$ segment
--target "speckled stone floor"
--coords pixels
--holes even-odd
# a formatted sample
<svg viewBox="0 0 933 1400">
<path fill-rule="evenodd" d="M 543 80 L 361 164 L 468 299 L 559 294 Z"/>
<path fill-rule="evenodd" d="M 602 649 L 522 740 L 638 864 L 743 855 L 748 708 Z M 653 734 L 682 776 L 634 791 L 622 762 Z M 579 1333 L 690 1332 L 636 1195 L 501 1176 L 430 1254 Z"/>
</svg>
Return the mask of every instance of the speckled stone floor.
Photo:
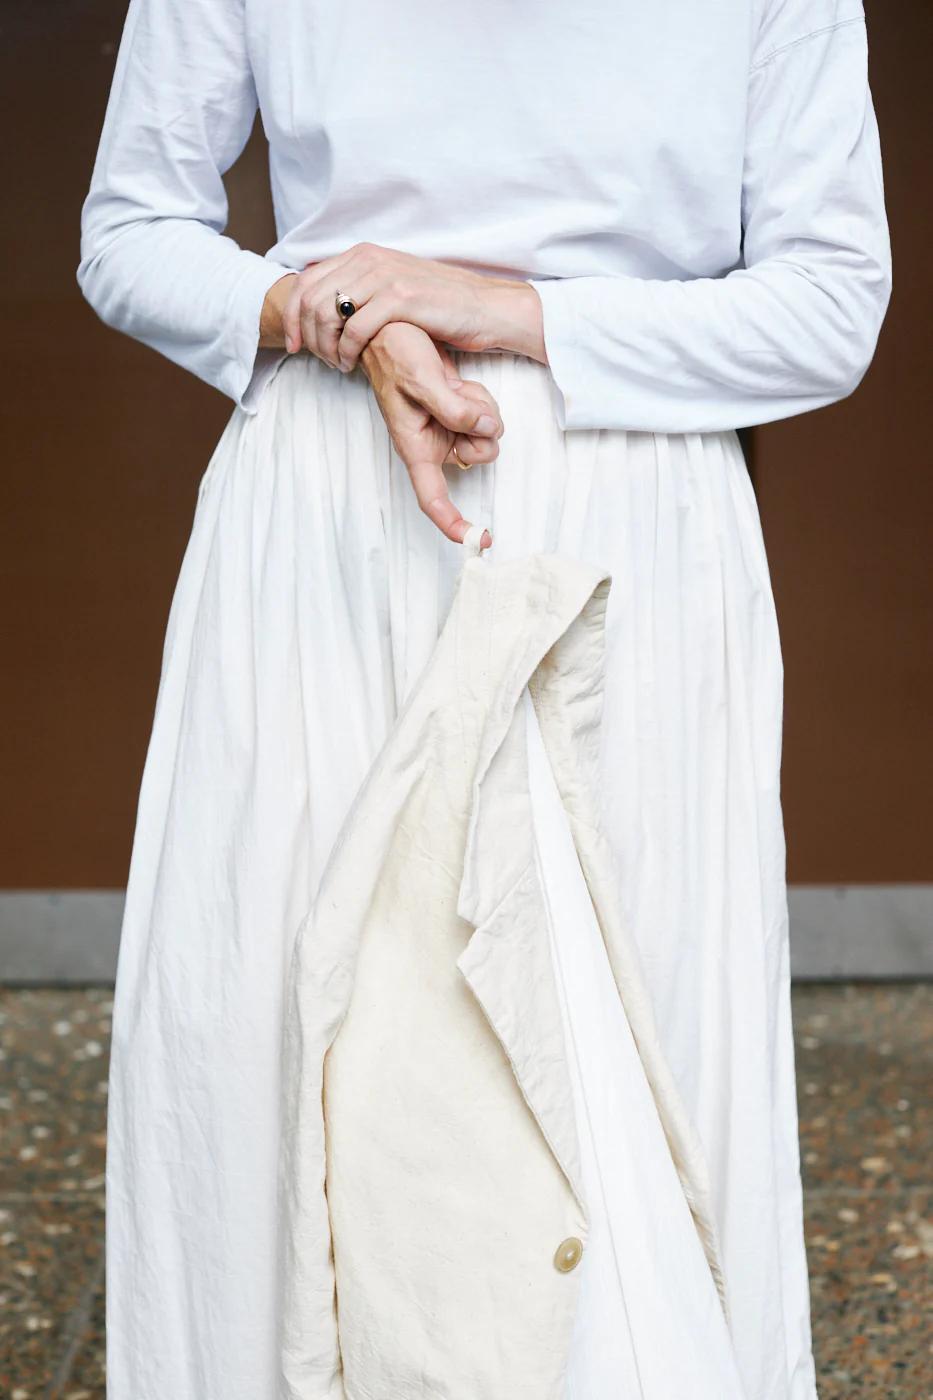
<svg viewBox="0 0 933 1400">
<path fill-rule="evenodd" d="M 815 1344 L 821 1400 L 933 1400 L 933 986 L 929 985 L 802 985 L 793 993 Z M 112 1002 L 107 990 L 0 990 L 0 1397 L 4 1400 L 104 1400 L 102 1228 L 107 1053 Z"/>
</svg>

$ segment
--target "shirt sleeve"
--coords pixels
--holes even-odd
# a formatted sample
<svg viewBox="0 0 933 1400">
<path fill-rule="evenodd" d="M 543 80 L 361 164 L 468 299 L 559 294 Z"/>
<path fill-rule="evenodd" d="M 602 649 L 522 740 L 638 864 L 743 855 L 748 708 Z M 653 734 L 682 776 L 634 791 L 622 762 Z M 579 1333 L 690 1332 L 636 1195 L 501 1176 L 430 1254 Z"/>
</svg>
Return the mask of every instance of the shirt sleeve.
<svg viewBox="0 0 933 1400">
<path fill-rule="evenodd" d="M 82 293 L 103 321 L 148 345 L 252 411 L 269 367 L 284 352 L 258 349 L 260 313 L 267 289 L 292 269 L 244 248 L 222 233 L 228 221 L 228 203 L 222 177 L 243 150 L 255 121 L 257 97 L 245 45 L 243 0 L 130 0 L 89 190 L 82 207 L 80 260 L 76 274 Z"/>
<path fill-rule="evenodd" d="M 853 392 L 870 363 L 891 291 L 891 262 L 877 125 L 868 83 L 865 20 L 859 0 L 816 7 L 807 0 L 773 0 L 760 32 L 750 72 L 741 215 L 744 234 L 742 265 L 723 276 L 680 281 L 601 276 L 545 281 L 530 279 L 542 301 L 545 344 L 555 384 L 555 409 L 562 429 L 613 428 L 666 432 L 715 431 L 763 423 L 827 405 Z M 814 12 L 829 9 L 833 22 L 813 29 Z"/>
</svg>

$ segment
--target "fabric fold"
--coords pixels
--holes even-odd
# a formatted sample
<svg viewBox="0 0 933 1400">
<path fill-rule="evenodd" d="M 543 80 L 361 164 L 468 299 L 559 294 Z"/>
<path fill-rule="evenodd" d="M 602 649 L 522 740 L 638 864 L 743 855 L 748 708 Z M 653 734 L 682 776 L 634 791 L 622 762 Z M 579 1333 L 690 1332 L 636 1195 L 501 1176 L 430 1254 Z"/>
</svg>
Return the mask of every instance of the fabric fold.
<svg viewBox="0 0 933 1400">
<path fill-rule="evenodd" d="M 559 555 L 538 554 L 496 565 L 468 558 L 435 650 L 351 808 L 294 951 L 284 1074 L 285 1369 L 290 1395 L 310 1400 L 322 1374 L 317 1326 L 336 1327 L 344 1382 L 351 1396 L 468 1393 L 477 1399 L 560 1397 L 577 1302 L 576 1280 L 555 1268 L 554 1253 L 568 1237 L 586 1250 L 588 1221 L 567 1049 L 549 939 L 547 911 L 534 850 L 523 698 L 530 685 L 554 768 L 568 795 L 571 823 L 619 989 L 686 1199 L 718 1289 L 723 1285 L 702 1151 L 664 1060 L 633 950 L 617 911 L 605 844 L 584 806 L 582 792 L 594 776 L 583 758 L 598 732 L 608 574 Z M 333 1256 L 322 1261 L 328 1232 Z M 322 1315 L 329 1288 L 333 1311 Z"/>
<path fill-rule="evenodd" d="M 441 1332 L 458 1332 L 471 1399 L 551 1400 L 544 1382 L 533 1395 L 507 1359 L 522 1354 L 521 1318 L 514 1318 L 508 1285 L 535 1303 L 535 1355 L 550 1375 L 567 1355 L 568 1299 L 599 1251 L 584 1163 L 566 1129 L 573 1098 L 559 1085 L 553 991 L 541 940 L 526 963 L 543 973 L 499 1006 L 496 1031 L 458 964 L 477 929 L 457 915 L 481 744 L 489 743 L 474 853 L 481 856 L 483 914 L 526 873 L 516 856 L 519 818 L 502 846 L 502 870 L 486 824 L 491 809 L 522 811 L 524 777 L 510 713 L 535 667 L 543 675 L 584 635 L 586 618 L 605 645 L 580 651 L 571 701 L 559 712 L 573 725 L 573 771 L 595 813 L 613 859 L 618 916 L 637 952 L 663 1056 L 700 1135 L 746 1400 L 813 1400 L 787 967 L 779 778 L 781 667 L 776 620 L 753 491 L 734 434 L 559 433 L 545 367 L 509 354 L 457 355 L 461 376 L 487 385 L 509 430 L 490 467 L 450 473 L 452 494 L 468 519 L 488 522 L 495 544 L 469 571 L 490 586 L 556 555 L 612 584 L 599 620 L 593 600 L 555 646 L 561 626 L 548 616 L 505 610 L 519 631 L 516 670 L 486 641 L 467 668 L 457 664 L 454 629 L 446 629 L 462 579 L 460 551 L 419 510 L 368 385 L 304 355 L 283 359 L 252 416 L 235 409 L 200 482 L 197 507 L 168 621 L 157 704 L 143 775 L 120 947 L 108 1097 L 108 1385 L 115 1400 L 361 1400 L 344 1382 L 326 1187 L 324 1060 L 351 996 L 372 995 L 389 1048 L 421 1028 L 406 1076 L 379 1053 L 364 1067 L 367 1098 L 379 1109 L 373 1146 L 410 1171 L 412 1096 L 431 1120 L 435 1150 L 416 1200 L 404 1198 L 411 1238 L 372 1221 L 393 1295 L 382 1319 L 391 1346 L 398 1309 L 410 1367 L 428 1375 Z M 283 1028 L 297 931 L 316 907 L 322 948 L 341 949 L 346 918 L 366 932 L 370 983 L 338 957 L 303 986 L 314 1011 L 288 1033 L 285 1053 L 307 1058 L 302 1083 L 308 1135 L 299 1143 L 283 1118 Z M 433 871 L 447 870 L 432 908 L 413 896 L 408 917 L 383 946 L 403 951 L 382 976 L 377 930 L 394 903 L 374 905 L 372 879 L 403 835 L 413 877 L 428 850 Z M 478 1304 L 465 1272 L 450 1267 L 428 1312 L 418 1302 L 424 1223 L 438 1213 L 475 1246 L 474 1267 L 492 1283 Z M 343 861 L 327 907 L 315 898 L 354 803 L 373 861 Z M 400 814 L 387 819 L 358 803 L 370 773 L 406 794 Z M 439 1079 L 469 1063 L 473 1075 L 460 1098 L 478 1125 L 431 1095 Z M 279 1172 L 290 1159 L 301 1230 L 283 1230 Z M 532 1000 L 542 1051 L 521 1061 L 522 998 Z M 503 1199 L 520 1230 L 504 1245 L 494 1218 L 474 1215 Z M 491 743 L 490 687 L 505 684 L 503 743 Z M 561 1275 L 552 1263 L 562 1242 L 584 1243 L 582 1264 Z M 454 683 L 428 695 L 420 682 L 439 659 Z M 518 965 L 522 924 L 490 956 Z M 462 1180 L 475 1143 L 488 1144 L 474 1180 Z M 486 1352 L 494 1335 L 506 1357 L 504 1370 Z M 456 743 L 436 725 L 457 716 Z M 557 805 L 568 824 L 573 783 Z M 607 1005 L 620 1005 L 611 969 Z"/>
</svg>

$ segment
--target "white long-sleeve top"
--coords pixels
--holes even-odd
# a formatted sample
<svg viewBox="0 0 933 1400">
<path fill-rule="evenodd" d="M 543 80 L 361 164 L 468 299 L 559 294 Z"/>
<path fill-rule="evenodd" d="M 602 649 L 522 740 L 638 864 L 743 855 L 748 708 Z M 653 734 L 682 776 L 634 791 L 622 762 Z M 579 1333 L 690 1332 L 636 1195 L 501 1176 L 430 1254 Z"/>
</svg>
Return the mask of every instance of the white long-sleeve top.
<svg viewBox="0 0 933 1400">
<path fill-rule="evenodd" d="M 284 274 L 364 241 L 532 282 L 541 298 L 556 413 L 562 429 L 615 428 L 664 432 L 714 431 L 768 421 L 829 404 L 853 391 L 870 362 L 890 293 L 890 255 L 877 127 L 867 77 L 867 41 L 861 0 L 576 0 L 541 0 L 534 6 L 491 0 L 453 8 L 430 0 L 354 0 L 130 0 L 90 187 L 82 211 L 78 284 L 101 319 L 167 355 L 253 413 L 282 350 L 258 348 L 260 310 L 268 288 Z M 268 140 L 277 241 L 262 257 L 225 236 L 228 208 L 222 178 L 248 140 L 258 108 Z"/>
</svg>

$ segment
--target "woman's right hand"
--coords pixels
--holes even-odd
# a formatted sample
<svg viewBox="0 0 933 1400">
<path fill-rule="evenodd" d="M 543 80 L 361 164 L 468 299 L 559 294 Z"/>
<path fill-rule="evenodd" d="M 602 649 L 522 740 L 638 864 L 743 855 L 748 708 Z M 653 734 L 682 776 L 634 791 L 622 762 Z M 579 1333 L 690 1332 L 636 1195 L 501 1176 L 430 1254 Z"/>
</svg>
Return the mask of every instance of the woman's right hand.
<svg viewBox="0 0 933 1400">
<path fill-rule="evenodd" d="M 360 357 L 396 449 L 405 464 L 422 510 L 450 540 L 461 543 L 469 525 L 450 499 L 442 466 L 447 463 L 466 467 L 495 460 L 503 427 L 498 407 L 486 389 L 475 381 L 461 381 L 450 352 L 439 348 L 425 331 L 408 323 L 396 322 L 386 325 L 372 338 Z M 283 313 L 294 291 L 294 271 L 279 279 L 267 292 L 262 310 L 259 345 L 278 348 L 284 344 Z M 485 531 L 481 547 L 487 548 L 492 541 Z"/>
<path fill-rule="evenodd" d="M 470 525 L 450 499 L 443 464 L 469 466 L 493 461 L 498 456 L 498 440 L 504 430 L 497 404 L 481 383 L 460 380 L 454 360 L 418 327 L 402 322 L 388 324 L 371 339 L 360 359 L 371 384 L 394 445 L 405 464 L 421 509 L 449 539 L 461 543 Z M 480 547 L 487 548 L 493 541 L 485 530 Z"/>
</svg>

